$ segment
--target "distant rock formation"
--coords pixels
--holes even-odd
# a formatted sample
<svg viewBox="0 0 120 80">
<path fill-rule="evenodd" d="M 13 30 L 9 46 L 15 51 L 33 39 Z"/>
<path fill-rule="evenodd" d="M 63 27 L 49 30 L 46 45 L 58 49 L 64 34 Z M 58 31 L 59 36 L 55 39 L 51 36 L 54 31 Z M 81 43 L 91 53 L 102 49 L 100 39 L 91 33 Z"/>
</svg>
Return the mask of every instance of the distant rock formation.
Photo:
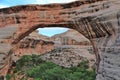
<svg viewBox="0 0 120 80">
<path fill-rule="evenodd" d="M 74 30 L 71 29 L 66 32 L 52 36 L 53 37 L 48 37 L 43 35 L 39 33 L 38 32 L 37 30 L 33 32 L 20 41 L 17 45 L 14 50 L 14 57 L 13 57 L 16 61 L 18 57 L 19 58 L 24 55 L 38 54 L 38 55 L 51 51 L 53 49 L 55 48 L 53 47 L 60 47 L 61 44 L 61 46 L 68 45 L 74 45 L 74 46 L 76 45 L 77 47 L 81 46 L 85 45 L 83 46 L 87 45 L 87 46 L 91 45 L 90 41 L 86 38 L 83 36 L 78 32 Z"/>
<path fill-rule="evenodd" d="M 81 34 L 78 32 L 72 29 L 71 29 L 66 32 L 59 34 L 55 34 L 57 35 L 52 36 L 52 40 L 53 39 L 55 44 L 58 45 L 56 44 L 61 45 L 91 45 L 90 41 Z"/>
<path fill-rule="evenodd" d="M 14 50 L 14 57 L 13 55 L 12 59 L 13 57 L 16 62 L 17 58 L 19 59 L 21 56 L 26 55 L 30 55 L 35 54 L 39 55 L 50 51 L 54 48 L 54 43 L 51 39 L 51 38 L 48 37 L 43 35 L 39 34 L 37 30 L 35 31 L 30 34 L 28 35 L 30 36 L 27 36 L 18 43 Z"/>
</svg>

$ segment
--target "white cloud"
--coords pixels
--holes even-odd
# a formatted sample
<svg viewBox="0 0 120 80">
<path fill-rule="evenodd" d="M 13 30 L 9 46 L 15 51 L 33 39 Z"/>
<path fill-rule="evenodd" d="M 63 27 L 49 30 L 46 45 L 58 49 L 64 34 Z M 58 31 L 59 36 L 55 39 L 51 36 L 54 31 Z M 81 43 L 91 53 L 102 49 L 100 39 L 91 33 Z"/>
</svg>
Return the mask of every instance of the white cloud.
<svg viewBox="0 0 120 80">
<path fill-rule="evenodd" d="M 65 3 L 74 1 L 76 0 L 49 0 L 49 3 Z"/>
<path fill-rule="evenodd" d="M 66 3 L 74 1 L 77 1 L 75 0 L 36 0 L 35 5 L 36 3 L 38 4 L 42 4 L 55 3 Z"/>
<path fill-rule="evenodd" d="M 12 1 L 8 0 L 3 1 L 5 2 L 0 3 L 0 8 L 5 8 L 6 7 L 18 5 L 29 4 L 43 4 L 56 3 L 66 3 L 74 1 L 77 1 L 75 0 L 21 0 L 23 1 L 19 0 L 10 0 Z M 3 5 L 4 4 L 6 5 Z"/>
<path fill-rule="evenodd" d="M 0 5 L 0 8 L 5 8 L 9 6 L 4 5 Z"/>
</svg>

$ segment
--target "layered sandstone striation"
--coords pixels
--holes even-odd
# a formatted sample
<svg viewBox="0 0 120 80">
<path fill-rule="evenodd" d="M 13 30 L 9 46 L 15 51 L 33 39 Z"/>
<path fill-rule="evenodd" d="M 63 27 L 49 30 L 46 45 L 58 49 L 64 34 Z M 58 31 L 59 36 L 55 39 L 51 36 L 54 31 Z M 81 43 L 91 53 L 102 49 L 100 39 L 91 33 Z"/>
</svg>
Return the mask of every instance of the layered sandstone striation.
<svg viewBox="0 0 120 80">
<path fill-rule="evenodd" d="M 75 30 L 71 29 L 68 30 L 68 31 L 61 34 L 57 34 L 51 37 L 54 41 L 55 44 L 58 45 L 56 44 L 61 45 L 91 45 L 91 42 L 81 34 Z"/>
<path fill-rule="evenodd" d="M 10 44 L 11 40 L 13 37 L 13 36 L 16 31 L 16 26 L 11 26 L 7 27 L 4 27 L 0 28 L 0 72 L 1 76 L 7 75 L 6 74 L 8 69 L 9 69 L 11 61 L 11 57 L 13 50 L 12 49 L 12 45 Z"/>
<path fill-rule="evenodd" d="M 0 44 L 0 56 L 1 54 L 0 59 L 0 72 L 2 76 L 3 76 L 7 74 L 7 70 L 9 69 L 11 61 L 11 56 L 10 56 L 12 52 L 11 49 L 11 45 L 7 44 L 2 44 L 4 43 Z M 8 54 L 9 54 L 9 55 L 8 56 Z"/>
<path fill-rule="evenodd" d="M 81 33 L 92 42 L 93 47 L 96 54 L 97 61 L 98 59 L 99 61 L 97 62 L 100 62 L 97 75 L 96 80 L 119 80 L 120 78 L 120 70 L 119 72 L 120 65 L 119 67 L 120 63 L 119 53 L 120 47 L 119 43 L 120 41 L 120 15 L 120 1 L 118 0 L 79 0 L 74 2 L 66 4 L 57 4 L 37 5 L 29 5 L 17 6 L 8 8 L 0 9 L 0 30 L 2 30 L 4 28 L 10 28 L 10 26 L 16 26 L 15 30 L 14 30 L 16 33 L 15 37 L 11 39 L 9 44 L 12 48 L 10 49 L 13 49 L 16 44 L 22 39 L 36 29 L 40 27 L 64 27 L 74 29 Z M 9 36 L 5 36 L 1 38 L 3 39 Z M 10 34 L 10 36 L 12 35 L 14 34 Z M 33 14 L 35 15 L 30 15 Z M 12 47 L 11 45 L 12 43 Z"/>
<path fill-rule="evenodd" d="M 15 45 L 13 50 L 12 47 L 10 43 L 12 38 L 16 37 L 13 35 L 15 35 L 14 30 L 15 27 L 7 27 L 10 29 L 4 28 L 2 29 L 0 35 L 0 39 L 1 37 L 0 42 L 0 71 L 1 75 L 4 75 L 2 76 L 6 75 L 7 71 L 11 65 L 12 61 L 16 61 L 16 60 L 20 59 L 21 56 L 26 55 L 30 55 L 35 54 L 39 55 L 44 53 L 47 52 L 51 51 L 53 49 L 54 45 L 53 41 L 49 38 L 45 36 L 39 34 L 37 30 L 33 32 L 20 41 L 16 46 Z"/>
<path fill-rule="evenodd" d="M 38 55 L 51 51 L 54 47 L 54 43 L 51 38 L 48 37 L 43 35 L 39 34 L 37 30 L 35 31 L 30 34 L 28 35 L 30 36 L 27 36 L 18 43 L 14 50 L 14 54 L 12 58 L 12 59 L 16 61 L 17 60 L 22 56 L 25 55 L 30 55 L 34 54 Z"/>
</svg>

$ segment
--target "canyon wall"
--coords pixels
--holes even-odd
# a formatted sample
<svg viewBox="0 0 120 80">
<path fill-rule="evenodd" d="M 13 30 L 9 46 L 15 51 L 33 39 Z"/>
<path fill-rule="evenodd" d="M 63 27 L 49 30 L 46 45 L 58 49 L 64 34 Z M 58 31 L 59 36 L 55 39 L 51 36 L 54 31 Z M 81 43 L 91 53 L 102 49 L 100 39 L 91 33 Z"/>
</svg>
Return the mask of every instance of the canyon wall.
<svg viewBox="0 0 120 80">
<path fill-rule="evenodd" d="M 0 75 L 2 76 L 6 75 L 8 69 L 9 69 L 11 61 L 11 56 L 13 52 L 12 47 L 12 45 L 10 43 L 13 35 L 16 30 L 16 26 L 10 26 L 8 27 L 4 27 L 0 28 Z"/>
<path fill-rule="evenodd" d="M 8 51 L 3 54 L 4 56 L 8 55 L 12 55 L 11 54 L 10 50 L 13 50 L 17 43 L 26 36 L 30 34 L 31 32 L 40 27 L 64 27 L 74 29 L 81 33 L 82 34 L 91 41 L 92 44 L 95 52 L 96 53 L 96 57 L 98 61 L 97 65 L 99 65 L 98 69 L 98 73 L 96 79 L 97 80 L 119 80 L 120 78 L 120 70 L 119 72 L 120 64 L 120 57 L 119 59 L 120 52 L 119 54 L 120 47 L 119 49 L 120 43 L 119 45 L 120 40 L 119 36 L 120 28 L 120 1 L 118 0 L 79 0 L 74 2 L 65 4 L 57 4 L 37 5 L 29 5 L 17 6 L 8 8 L 0 9 L 0 30 L 2 31 L 8 29 L 9 32 L 9 28 L 12 29 L 12 27 L 15 27 L 11 34 L 3 36 L 4 34 L 8 34 L 9 33 L 1 33 L 0 35 L 2 34 L 2 38 L 0 39 L 6 39 L 9 43 L 4 45 L 9 47 L 11 49 L 8 49 Z M 15 36 L 10 39 L 9 40 L 9 35 L 13 35 Z M 4 49 L 3 47 L 3 43 L 0 43 L 1 47 Z M 3 62 L 2 66 L 5 65 Z M 12 33 L 15 32 L 16 34 Z M 33 14 L 35 15 L 30 15 Z M 3 50 L 0 50 L 2 51 L 1 54 Z M 8 59 L 10 58 L 5 58 Z"/>
<path fill-rule="evenodd" d="M 75 30 L 71 29 L 68 30 L 68 31 L 61 34 L 57 34 L 51 37 L 56 45 L 58 44 L 59 45 L 83 45 L 81 46 L 86 45 L 91 45 L 91 42 L 81 34 Z"/>
<path fill-rule="evenodd" d="M 54 43 L 51 39 L 51 38 L 48 37 L 43 35 L 39 34 L 37 30 L 35 31 L 34 31 L 19 42 L 14 49 L 14 54 L 12 56 L 12 60 L 16 61 L 22 57 L 20 56 L 26 55 L 30 55 L 34 54 L 38 55 L 51 51 L 54 47 Z"/>
</svg>

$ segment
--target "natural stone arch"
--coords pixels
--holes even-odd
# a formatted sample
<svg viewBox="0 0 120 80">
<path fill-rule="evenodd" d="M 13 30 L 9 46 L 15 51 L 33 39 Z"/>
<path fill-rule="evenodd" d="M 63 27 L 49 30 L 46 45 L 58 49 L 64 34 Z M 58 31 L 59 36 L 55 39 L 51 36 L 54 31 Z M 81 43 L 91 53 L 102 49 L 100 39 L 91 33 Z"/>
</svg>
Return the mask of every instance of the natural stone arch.
<svg viewBox="0 0 120 80">
<path fill-rule="evenodd" d="M 14 38 L 10 39 L 10 44 L 14 45 L 13 46 L 19 42 L 20 40 L 26 36 L 31 32 L 36 29 L 40 27 L 63 27 L 75 29 L 81 33 L 92 42 L 94 49 L 97 55 L 97 59 L 99 58 L 98 51 L 100 54 L 100 63 L 97 78 L 97 80 L 110 80 L 112 79 L 119 80 L 120 77 L 119 72 L 116 70 L 119 69 L 119 63 L 115 63 L 116 61 L 120 61 L 119 59 L 118 59 L 120 54 L 118 54 L 119 52 L 119 40 L 120 42 L 119 35 L 119 21 L 120 1 L 116 0 L 90 0 L 80 1 L 82 0 L 66 4 L 59 4 L 39 5 L 29 5 L 17 6 L 8 8 L 0 9 L 0 28 L 5 27 L 3 28 L 7 28 L 11 26 L 16 26 L 14 31 L 16 35 L 15 34 Z M 113 53 L 117 53 L 117 55 L 116 55 Z M 117 48 L 117 50 L 114 49 Z M 118 65 L 116 66 L 113 65 Z"/>
</svg>

